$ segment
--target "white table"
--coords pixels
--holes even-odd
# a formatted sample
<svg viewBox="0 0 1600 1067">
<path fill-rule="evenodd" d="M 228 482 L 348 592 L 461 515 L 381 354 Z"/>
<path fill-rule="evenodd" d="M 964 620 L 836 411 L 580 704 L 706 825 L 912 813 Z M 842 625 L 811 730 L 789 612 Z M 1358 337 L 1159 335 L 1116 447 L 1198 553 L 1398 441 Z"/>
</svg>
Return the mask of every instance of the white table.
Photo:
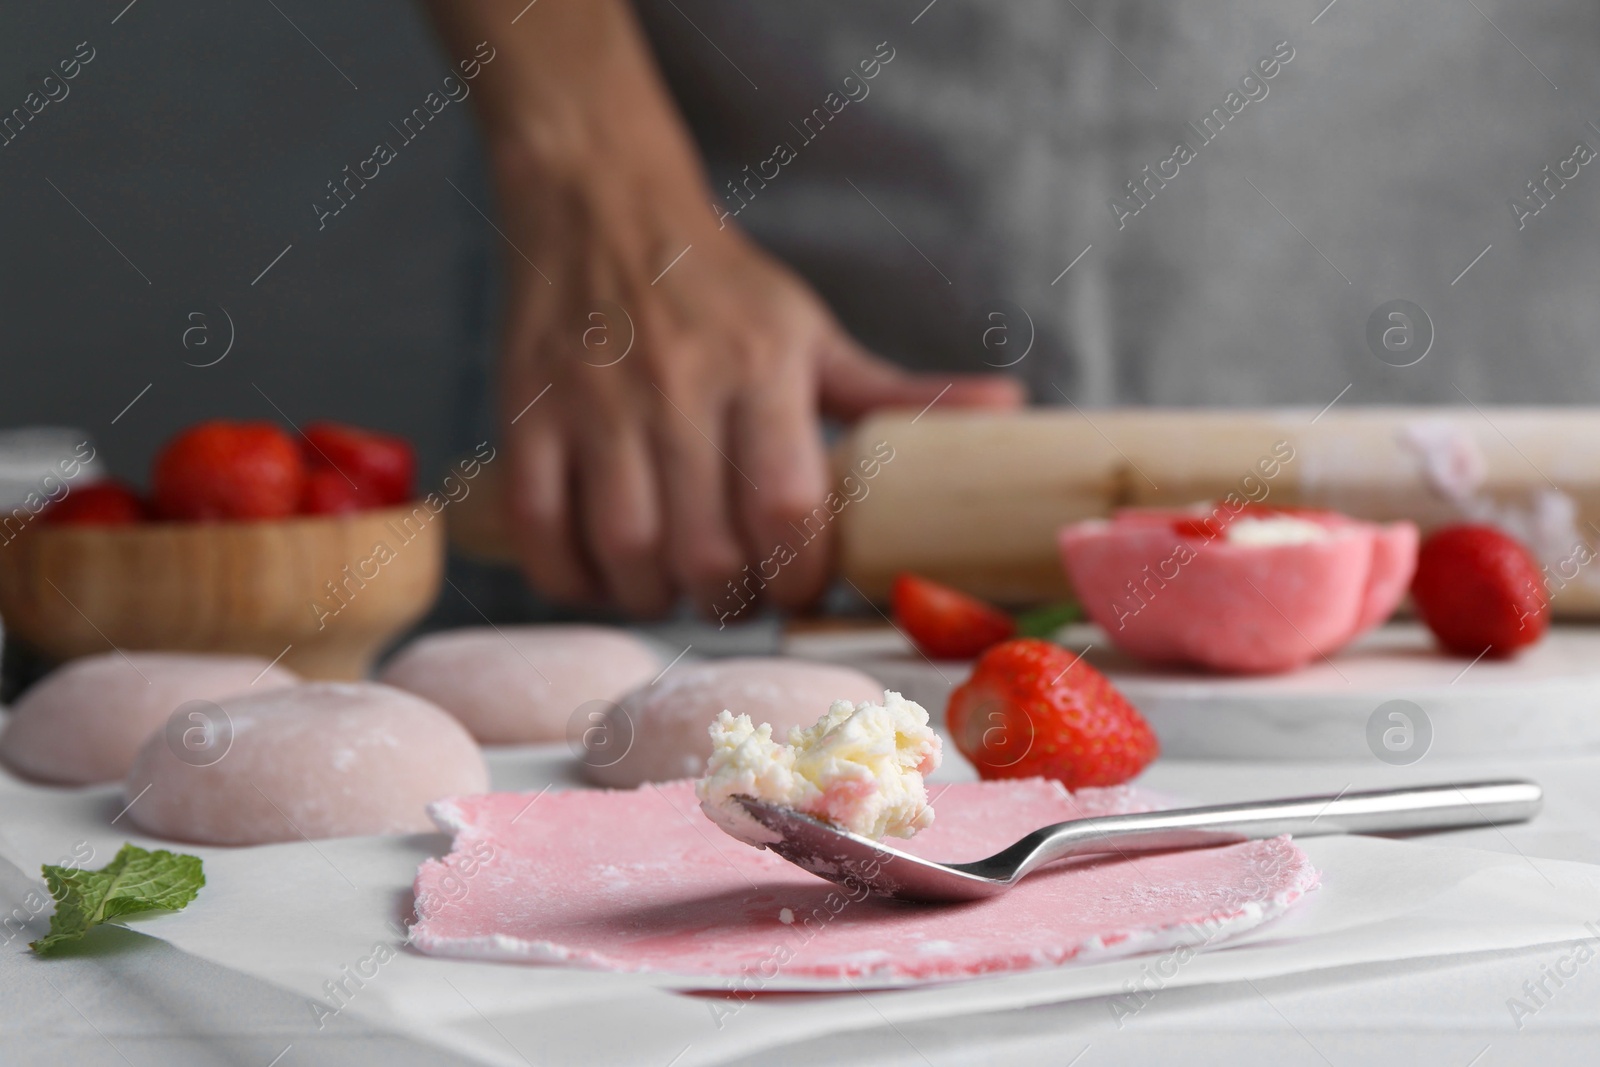
<svg viewBox="0 0 1600 1067">
<path fill-rule="evenodd" d="M 1517 1030 L 1506 1002 L 1570 949 L 1546 949 L 1337 969 L 1248 983 L 1164 990 L 1119 1028 L 1106 998 L 888 1026 L 829 1037 L 751 1058 L 748 1063 L 946 1064 L 1009 1063 L 1105 1064 L 1138 1063 L 1409 1063 L 1470 1064 L 1531 1063 L 1593 1063 L 1600 1034 L 1600 964 L 1590 960 L 1559 988 L 1546 978 L 1552 997 Z M 92 957 L 43 962 L 32 959 L 18 936 L 0 953 L 0 1063 L 271 1064 L 345 1063 L 399 1065 L 471 1063 L 416 1041 L 340 1020 L 319 1032 L 303 998 L 135 933 L 114 932 Z M 1409 772 L 1377 763 L 1272 766 L 1164 761 L 1145 777 L 1151 787 L 1212 802 L 1273 794 L 1381 786 L 1405 779 L 1527 774 L 1547 786 L 1548 808 L 1534 825 L 1439 835 L 1438 841 L 1540 857 L 1600 862 L 1600 757 L 1427 762 Z M 498 786 L 521 788 L 530 772 L 525 760 L 496 757 Z M 540 1057 L 537 1038 L 512 1035 L 531 1063 L 584 1061 Z M 663 1067 L 682 1049 L 663 1041 L 659 1054 Z"/>
<path fill-rule="evenodd" d="M 1600 962 L 1589 958 L 1557 987 L 1545 970 L 1575 953 L 1570 945 L 1330 969 L 1255 981 L 1162 990 L 1135 1016 L 1118 1021 L 1105 997 L 998 1012 L 948 1012 L 937 1018 L 877 1025 L 722 1062 L 880 1064 L 1076 1063 L 1082 1067 L 1117 1064 L 1505 1064 L 1593 1064 L 1600 1054 Z M 344 1016 L 319 1030 L 304 996 L 247 975 L 247 962 L 207 962 L 138 932 L 110 930 L 99 937 L 93 955 L 43 962 L 24 948 L 32 933 L 14 936 L 0 952 L 0 1064 L 217 1064 L 290 1067 L 307 1064 L 454 1064 L 479 1062 Z M 1204 803 L 1462 778 L 1527 775 L 1547 787 L 1547 809 L 1533 825 L 1440 834 L 1429 842 L 1600 865 L 1600 755 L 1542 756 L 1519 754 L 1496 758 L 1428 758 L 1409 768 L 1392 767 L 1375 760 L 1287 764 L 1160 760 L 1141 781 L 1151 788 Z M 114 790 L 59 792 L 41 809 L 36 790 L 24 809 L 15 783 L 0 780 L 0 840 L 49 834 L 52 804 L 61 807 L 63 852 L 78 818 L 109 822 L 119 808 Z M 580 1034 L 553 1035 L 548 1026 L 499 1015 L 480 1026 L 486 1046 L 499 1048 L 498 1062 L 589 1063 Z M 538 788 L 553 778 L 573 784 L 560 753 L 505 750 L 491 756 L 496 789 Z M 629 1031 L 628 1017 L 607 1024 L 609 1040 L 625 1035 L 642 1062 L 672 1063 L 685 1049 L 681 1035 Z M 1552 994 L 1518 1028 L 1507 1005 L 1513 996 L 1532 1004 L 1523 984 L 1542 980 Z M 28 887 L 17 868 L 0 862 L 0 898 L 11 908 Z M 257 906 L 271 908 L 274 887 L 262 885 Z M 944 778 L 969 774 L 954 760 Z M 1600 932 L 1599 889 L 1593 915 Z"/>
</svg>

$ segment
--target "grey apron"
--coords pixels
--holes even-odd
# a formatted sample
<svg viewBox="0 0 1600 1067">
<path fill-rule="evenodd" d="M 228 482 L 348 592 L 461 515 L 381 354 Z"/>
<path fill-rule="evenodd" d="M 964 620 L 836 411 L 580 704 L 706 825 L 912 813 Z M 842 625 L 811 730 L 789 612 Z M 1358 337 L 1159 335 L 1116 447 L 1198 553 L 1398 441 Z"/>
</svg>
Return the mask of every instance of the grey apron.
<svg viewBox="0 0 1600 1067">
<path fill-rule="evenodd" d="M 813 281 L 862 340 L 904 363 L 972 371 L 1014 362 L 1041 402 L 1202 404 L 1325 403 L 1348 386 L 1348 402 L 1594 402 L 1597 390 L 1600 168 L 1583 162 L 1600 143 L 1600 6 L 1573 1 L 1526 7 L 1499 0 L 1339 0 L 1335 2 L 1064 0 L 737 3 L 731 0 L 647 0 L 641 6 L 665 71 L 707 155 L 722 209 Z M 1421 307 L 1403 320 L 1384 315 L 1370 345 L 1368 319 L 1395 299 Z M 869 80 L 860 64 L 889 49 Z"/>
</svg>

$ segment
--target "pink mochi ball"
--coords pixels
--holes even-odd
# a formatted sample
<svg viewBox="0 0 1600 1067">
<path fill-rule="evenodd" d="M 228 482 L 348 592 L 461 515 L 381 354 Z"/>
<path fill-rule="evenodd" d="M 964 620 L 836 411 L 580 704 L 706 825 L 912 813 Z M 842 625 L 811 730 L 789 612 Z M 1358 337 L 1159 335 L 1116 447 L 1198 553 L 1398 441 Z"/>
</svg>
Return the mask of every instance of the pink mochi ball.
<svg viewBox="0 0 1600 1067">
<path fill-rule="evenodd" d="M 186 746 L 163 733 L 151 737 L 139 752 L 125 785 L 129 819 L 154 836 L 204 844 L 242 845 L 347 836 L 424 832 L 432 828 L 426 805 L 443 797 L 486 792 L 490 781 L 482 752 L 459 723 L 439 708 L 411 694 L 376 683 L 321 683 L 296 685 L 217 701 L 220 715 L 193 728 L 208 731 L 209 745 Z"/>
<path fill-rule="evenodd" d="M 67 662 L 26 691 L 15 704 L 0 740 L 0 760 L 20 774 L 39 781 L 79 785 L 119 780 L 127 774 L 141 745 L 151 734 L 163 731 L 175 710 L 189 701 L 217 699 L 246 691 L 274 689 L 300 680 L 294 672 L 259 657 L 162 652 L 107 652 Z"/>
<path fill-rule="evenodd" d="M 656 676 L 665 665 L 650 645 L 624 630 L 584 625 L 538 625 L 534 626 L 466 628 L 422 637 L 402 650 L 379 675 L 382 682 L 421 695 L 457 717 L 478 741 L 487 744 L 522 744 L 558 741 L 566 738 L 575 713 L 587 702 L 612 700 Z"/>
<path fill-rule="evenodd" d="M 581 760 L 587 778 L 598 784 L 617 788 L 703 775 L 711 748 L 708 727 L 722 709 L 749 715 L 755 724 L 772 723 L 774 739 L 785 739 L 790 728 L 814 726 L 836 700 L 882 701 L 884 687 L 864 673 L 847 667 L 791 659 L 739 658 L 676 665 L 655 684 L 646 684 L 629 692 L 584 731 Z"/>
</svg>

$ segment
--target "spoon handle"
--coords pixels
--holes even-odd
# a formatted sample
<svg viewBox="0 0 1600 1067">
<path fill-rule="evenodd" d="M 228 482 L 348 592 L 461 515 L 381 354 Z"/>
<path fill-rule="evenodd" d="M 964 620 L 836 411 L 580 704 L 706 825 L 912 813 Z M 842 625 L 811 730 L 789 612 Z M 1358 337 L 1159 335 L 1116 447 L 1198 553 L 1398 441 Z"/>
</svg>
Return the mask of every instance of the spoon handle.
<svg viewBox="0 0 1600 1067">
<path fill-rule="evenodd" d="M 1044 828 L 1025 840 L 1033 846 L 1015 874 L 1018 878 L 1039 866 L 1070 855 L 1105 852 L 1142 852 L 1205 847 L 1290 834 L 1304 836 L 1344 833 L 1387 833 L 1490 825 L 1529 820 L 1541 809 L 1542 789 L 1527 780 L 1494 780 L 1315 796 L 1083 819 Z"/>
</svg>

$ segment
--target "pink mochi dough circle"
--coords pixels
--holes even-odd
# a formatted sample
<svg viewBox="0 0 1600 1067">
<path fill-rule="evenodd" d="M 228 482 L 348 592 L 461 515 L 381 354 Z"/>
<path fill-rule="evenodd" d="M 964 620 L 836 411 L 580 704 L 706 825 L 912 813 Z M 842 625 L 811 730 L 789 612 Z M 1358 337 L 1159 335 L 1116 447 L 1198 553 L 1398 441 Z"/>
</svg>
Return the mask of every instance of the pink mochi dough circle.
<svg viewBox="0 0 1600 1067">
<path fill-rule="evenodd" d="M 379 680 L 431 700 L 461 721 L 476 739 L 485 744 L 522 744 L 558 741 L 567 737 L 570 719 L 583 704 L 596 700 L 611 701 L 656 675 L 664 665 L 654 649 L 627 631 L 589 625 L 549 625 L 494 628 L 465 628 L 422 637 L 401 651 L 383 670 Z"/>
<path fill-rule="evenodd" d="M 431 826 L 426 807 L 442 797 L 486 792 L 490 778 L 480 749 L 457 720 L 423 699 L 382 684 L 316 682 L 219 700 L 226 719 L 216 725 L 218 758 L 204 766 L 180 756 L 164 733 L 153 736 L 141 748 L 124 786 L 130 820 L 157 837 L 202 844 L 244 846 L 296 840 L 427 831 Z"/>
<path fill-rule="evenodd" d="M 1330 531 L 1326 539 L 1287 544 L 1240 544 L 1182 536 L 1166 521 L 1193 513 L 1123 513 L 1111 520 L 1091 520 L 1065 526 L 1057 537 L 1065 569 L 1085 611 L 1123 651 L 1152 661 L 1184 663 L 1229 673 L 1270 673 L 1291 670 L 1337 650 L 1389 617 L 1406 591 L 1414 569 L 1418 534 L 1413 523 L 1400 522 L 1381 526 L 1334 515 L 1311 517 Z M 1184 562 L 1180 547 L 1191 555 Z"/>
<path fill-rule="evenodd" d="M 623 696 L 595 725 L 584 732 L 585 751 L 580 758 L 587 778 L 598 785 L 622 788 L 703 775 L 710 748 L 708 728 L 720 711 L 748 714 L 755 724 L 771 723 L 774 739 L 785 739 L 791 728 L 815 725 L 835 700 L 881 701 L 884 687 L 868 675 L 847 667 L 790 659 L 753 657 L 677 665 L 655 684 L 646 683 Z"/>
<path fill-rule="evenodd" d="M 300 676 L 261 657 L 137 651 L 124 654 L 112 652 L 75 659 L 61 666 L 27 690 L 14 705 L 0 741 L 0 761 L 29 779 L 60 784 L 83 785 L 120 780 L 127 774 L 140 747 L 151 734 L 162 731 L 174 710 L 193 700 L 213 701 L 252 689 L 268 690 L 297 682 Z"/>
<path fill-rule="evenodd" d="M 1005 895 L 955 906 L 920 906 L 876 898 L 813 876 L 779 857 L 726 839 L 697 807 L 692 782 L 680 781 L 640 790 L 556 790 L 539 800 L 539 818 L 520 818 L 535 793 L 498 793 L 442 800 L 430 810 L 454 840 L 448 855 L 421 863 L 414 884 L 416 916 L 409 942 L 423 954 L 688 976 L 697 989 L 777 991 L 792 981 L 823 982 L 845 994 L 859 985 L 901 985 L 974 978 L 1186 946 L 1202 950 L 1277 917 L 1319 882 L 1308 857 L 1288 837 L 1127 858 L 1111 854 L 1056 863 L 1032 874 Z M 1055 781 L 1027 779 L 950 784 L 938 795 L 938 816 L 932 826 L 894 847 L 914 855 L 959 862 L 988 856 L 1037 828 L 1068 819 L 1151 810 L 1171 805 L 1137 788 L 1084 789 L 1070 795 Z"/>
</svg>

